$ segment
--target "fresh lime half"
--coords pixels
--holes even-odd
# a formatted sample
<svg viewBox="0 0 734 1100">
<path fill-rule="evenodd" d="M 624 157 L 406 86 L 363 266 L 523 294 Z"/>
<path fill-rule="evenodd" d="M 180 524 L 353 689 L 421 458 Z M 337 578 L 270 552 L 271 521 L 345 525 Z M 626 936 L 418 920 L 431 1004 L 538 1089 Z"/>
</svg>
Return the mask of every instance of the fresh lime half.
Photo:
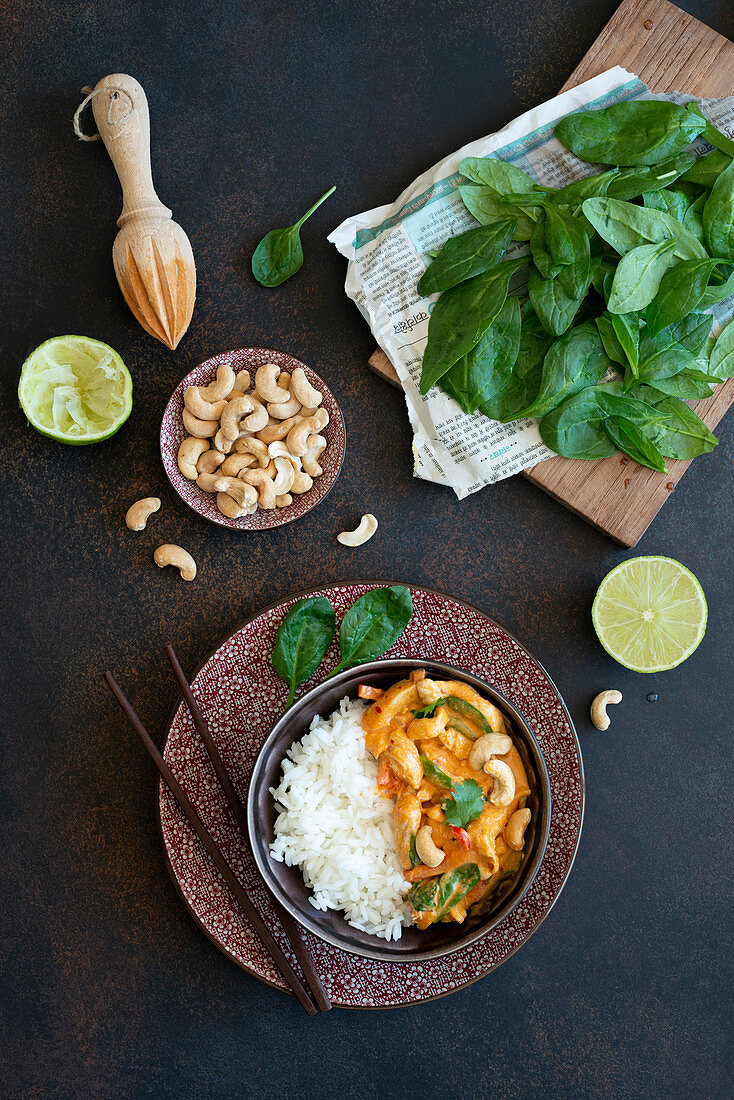
<svg viewBox="0 0 734 1100">
<path fill-rule="evenodd" d="M 132 379 L 119 354 L 107 344 L 87 337 L 70 335 L 52 338 L 35 349 L 23 364 L 18 390 L 20 404 L 28 420 L 37 431 L 59 442 L 78 445 L 95 443 L 107 439 L 117 431 L 129 416 L 132 408 Z"/>
<path fill-rule="evenodd" d="M 601 644 L 614 659 L 633 671 L 650 673 L 674 668 L 692 654 L 704 636 L 707 620 L 707 605 L 702 587 L 691 571 L 674 559 L 660 556 L 630 558 L 612 570 L 604 579 L 599 587 L 592 608 L 592 621 Z"/>
</svg>

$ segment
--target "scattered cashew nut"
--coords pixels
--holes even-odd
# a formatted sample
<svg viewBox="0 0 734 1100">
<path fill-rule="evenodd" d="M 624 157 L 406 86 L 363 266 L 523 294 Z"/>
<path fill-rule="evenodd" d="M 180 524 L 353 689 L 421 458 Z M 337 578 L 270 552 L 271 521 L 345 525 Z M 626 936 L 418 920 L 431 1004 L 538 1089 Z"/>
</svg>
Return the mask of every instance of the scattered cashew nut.
<svg viewBox="0 0 734 1100">
<path fill-rule="evenodd" d="M 360 546 L 370 539 L 375 533 L 378 526 L 378 522 L 374 515 L 370 514 L 363 515 L 359 525 L 354 531 L 343 531 L 337 535 L 337 541 L 346 546 L 353 547 Z"/>
<path fill-rule="evenodd" d="M 598 694 L 593 701 L 591 705 L 590 712 L 591 719 L 595 727 L 600 730 L 607 730 L 610 725 L 610 718 L 606 710 L 607 705 L 612 704 L 616 704 L 622 701 L 622 693 L 617 690 L 609 689 Z"/>
<path fill-rule="evenodd" d="M 515 797 L 515 781 L 514 774 L 509 765 L 493 757 L 483 767 L 484 772 L 494 777 L 495 782 L 489 796 L 489 801 L 493 804 L 499 806 L 509 805 Z"/>
<path fill-rule="evenodd" d="M 194 559 L 184 548 L 174 544 L 162 544 L 154 551 L 154 560 L 157 566 L 161 568 L 170 565 L 178 568 L 182 579 L 186 581 L 193 581 L 196 575 L 197 569 Z"/>
<path fill-rule="evenodd" d="M 418 829 L 415 842 L 416 852 L 419 857 L 424 864 L 429 867 L 436 867 L 443 862 L 445 855 L 443 851 L 436 846 L 432 838 L 432 827 L 427 824 Z"/>
<path fill-rule="evenodd" d="M 468 759 L 470 767 L 477 771 L 481 770 L 488 761 L 494 756 L 503 756 L 511 750 L 512 740 L 507 734 L 493 732 L 479 737 L 474 743 Z"/>
<path fill-rule="evenodd" d="M 126 524 L 129 529 L 133 531 L 140 531 L 145 529 L 147 521 L 150 515 L 160 509 L 161 505 L 160 499 L 156 497 L 147 497 L 138 500 L 128 508 L 126 515 Z"/>
<path fill-rule="evenodd" d="M 289 401 L 289 391 L 279 386 L 277 381 L 280 374 L 280 369 L 276 364 L 268 363 L 258 368 L 255 377 L 255 390 L 263 402 L 282 403 Z"/>
<path fill-rule="evenodd" d="M 183 476 L 192 481 L 196 480 L 198 475 L 197 464 L 199 459 L 209 448 L 208 440 L 200 437 L 188 436 L 181 444 L 178 451 L 177 460 L 178 467 Z"/>
<path fill-rule="evenodd" d="M 527 808 L 515 810 L 509 819 L 505 828 L 505 839 L 509 847 L 516 851 L 522 850 L 524 843 L 524 833 L 531 820 L 531 810 Z"/>
<path fill-rule="evenodd" d="M 315 408 L 321 404 L 322 398 L 322 394 L 311 385 L 303 369 L 299 367 L 294 370 L 291 377 L 290 393 L 304 406 L 308 408 Z"/>
</svg>

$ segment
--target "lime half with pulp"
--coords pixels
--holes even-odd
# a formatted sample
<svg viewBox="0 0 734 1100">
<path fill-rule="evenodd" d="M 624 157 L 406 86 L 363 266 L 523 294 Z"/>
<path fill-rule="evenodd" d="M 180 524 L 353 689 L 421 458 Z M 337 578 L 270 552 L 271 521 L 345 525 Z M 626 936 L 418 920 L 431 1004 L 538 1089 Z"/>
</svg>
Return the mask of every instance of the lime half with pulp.
<svg viewBox="0 0 734 1100">
<path fill-rule="evenodd" d="M 117 431 L 129 416 L 132 408 L 132 379 L 119 354 L 103 342 L 86 337 L 70 335 L 52 338 L 35 349 L 23 364 L 18 389 L 19 402 L 28 420 L 37 431 L 59 442 L 78 445 L 95 443 L 107 439 Z"/>
<path fill-rule="evenodd" d="M 692 654 L 704 636 L 707 619 L 707 605 L 702 587 L 691 571 L 673 559 L 659 556 L 636 557 L 624 562 L 608 573 L 599 587 L 592 608 L 592 621 L 600 642 L 610 655 L 621 664 L 636 672 L 651 673 L 674 668 Z"/>
</svg>

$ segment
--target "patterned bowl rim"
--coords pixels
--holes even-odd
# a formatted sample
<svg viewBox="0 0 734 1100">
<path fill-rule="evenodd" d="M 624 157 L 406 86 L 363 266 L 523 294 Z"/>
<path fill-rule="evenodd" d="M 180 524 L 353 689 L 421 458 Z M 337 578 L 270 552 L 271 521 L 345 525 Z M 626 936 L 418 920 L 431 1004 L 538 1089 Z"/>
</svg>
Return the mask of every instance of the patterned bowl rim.
<svg viewBox="0 0 734 1100">
<path fill-rule="evenodd" d="M 459 986 L 408 1004 L 370 1005 L 337 1005 L 341 1009 L 352 1011 L 379 1011 L 403 1009 L 441 999 L 473 985 L 493 972 L 522 948 L 538 930 L 557 903 L 575 864 L 584 824 L 586 796 L 585 772 L 581 748 L 576 729 L 561 692 L 544 666 L 514 633 L 497 620 L 469 602 L 428 586 L 384 579 L 344 579 L 291 593 L 262 607 L 219 637 L 215 645 L 200 662 L 188 681 L 192 683 L 221 647 L 234 636 L 263 615 L 293 600 L 305 598 L 313 592 L 336 587 L 367 586 L 387 586 L 403 584 L 410 589 L 451 601 L 479 615 L 503 632 L 531 657 L 555 692 L 568 724 L 578 758 L 580 798 L 578 832 L 565 874 L 546 910 L 527 935 L 496 963 Z M 293 993 L 259 974 L 238 959 L 210 932 L 194 910 L 185 895 L 171 863 L 164 833 L 160 806 L 160 781 L 156 786 L 156 813 L 157 829 L 162 846 L 165 865 L 176 892 L 198 928 L 214 946 L 242 971 L 278 992 L 293 997 Z M 182 697 L 175 702 L 166 726 L 166 740 L 161 751 L 164 758 L 168 739 L 177 713 L 183 701 Z"/>
<path fill-rule="evenodd" d="M 158 436 L 158 450 L 165 475 L 171 487 L 183 504 L 202 519 L 229 530 L 242 531 L 251 534 L 264 534 L 302 519 L 321 504 L 331 492 L 341 472 L 346 455 L 347 445 L 346 426 L 341 408 L 331 388 L 315 370 L 289 353 L 253 345 L 239 348 L 226 348 L 200 361 L 177 382 L 167 399 L 162 416 Z M 270 356 L 284 356 L 305 369 L 311 375 L 327 390 L 333 402 L 334 409 L 340 418 L 343 443 L 338 464 L 330 483 L 321 497 L 310 504 L 300 513 L 288 515 L 292 506 L 279 510 L 279 521 L 264 528 L 254 528 L 240 525 L 224 516 L 220 519 L 206 514 L 182 494 L 168 468 L 164 451 L 163 431 L 170 406 L 180 388 L 197 371 L 209 362 L 239 352 L 255 352 L 264 353 Z"/>
</svg>

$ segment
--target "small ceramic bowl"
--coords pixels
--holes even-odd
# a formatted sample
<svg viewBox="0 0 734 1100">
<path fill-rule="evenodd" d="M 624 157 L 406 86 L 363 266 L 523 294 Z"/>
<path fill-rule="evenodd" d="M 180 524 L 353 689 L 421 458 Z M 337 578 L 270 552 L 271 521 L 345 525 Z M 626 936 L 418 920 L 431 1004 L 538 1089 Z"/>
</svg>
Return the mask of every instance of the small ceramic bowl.
<svg viewBox="0 0 734 1100">
<path fill-rule="evenodd" d="M 551 800 L 549 778 L 539 745 L 523 717 L 497 690 L 469 673 L 438 662 L 396 658 L 367 663 L 344 671 L 308 692 L 281 716 L 261 748 L 253 769 L 248 796 L 247 813 L 251 847 L 257 867 L 274 896 L 302 926 L 334 947 L 371 959 L 393 962 L 415 962 L 443 957 L 467 946 L 495 928 L 509 915 L 529 888 L 542 861 L 549 832 Z M 315 713 L 328 718 L 345 695 L 356 698 L 359 683 L 385 688 L 409 675 L 411 671 L 423 667 L 432 678 L 463 680 L 495 704 L 509 720 L 514 741 L 529 776 L 532 791 L 527 803 L 533 815 L 526 834 L 525 858 L 517 874 L 499 887 L 487 912 L 479 916 L 469 916 L 463 924 L 439 923 L 424 931 L 404 927 L 401 940 L 389 942 L 356 929 L 346 921 L 340 911 L 319 912 L 309 902 L 310 891 L 306 887 L 300 870 L 272 859 L 269 848 L 274 838 L 275 804 L 269 789 L 280 783 L 282 762 L 289 747 L 305 735 Z"/>
<path fill-rule="evenodd" d="M 346 448 L 346 439 L 343 418 L 333 394 L 316 372 L 288 354 L 264 348 L 242 348 L 224 352 L 199 364 L 176 387 L 165 409 L 160 432 L 160 449 L 165 472 L 172 486 L 181 499 L 201 516 L 221 526 L 241 531 L 262 531 L 285 525 L 304 516 L 322 501 L 333 486 L 340 471 Z M 327 445 L 319 460 L 323 473 L 315 479 L 312 487 L 307 493 L 293 496 L 293 503 L 286 508 L 269 510 L 260 509 L 248 516 L 233 520 L 218 511 L 215 494 L 206 492 L 184 477 L 178 468 L 177 457 L 180 444 L 187 435 L 182 420 L 184 390 L 191 385 L 205 385 L 214 380 L 219 366 L 226 363 L 236 372 L 247 368 L 253 380 L 256 370 L 265 363 L 274 363 L 289 374 L 297 367 L 303 368 L 309 382 L 322 393 L 322 405 L 329 414 L 330 422 L 321 434 L 327 439 Z"/>
</svg>

